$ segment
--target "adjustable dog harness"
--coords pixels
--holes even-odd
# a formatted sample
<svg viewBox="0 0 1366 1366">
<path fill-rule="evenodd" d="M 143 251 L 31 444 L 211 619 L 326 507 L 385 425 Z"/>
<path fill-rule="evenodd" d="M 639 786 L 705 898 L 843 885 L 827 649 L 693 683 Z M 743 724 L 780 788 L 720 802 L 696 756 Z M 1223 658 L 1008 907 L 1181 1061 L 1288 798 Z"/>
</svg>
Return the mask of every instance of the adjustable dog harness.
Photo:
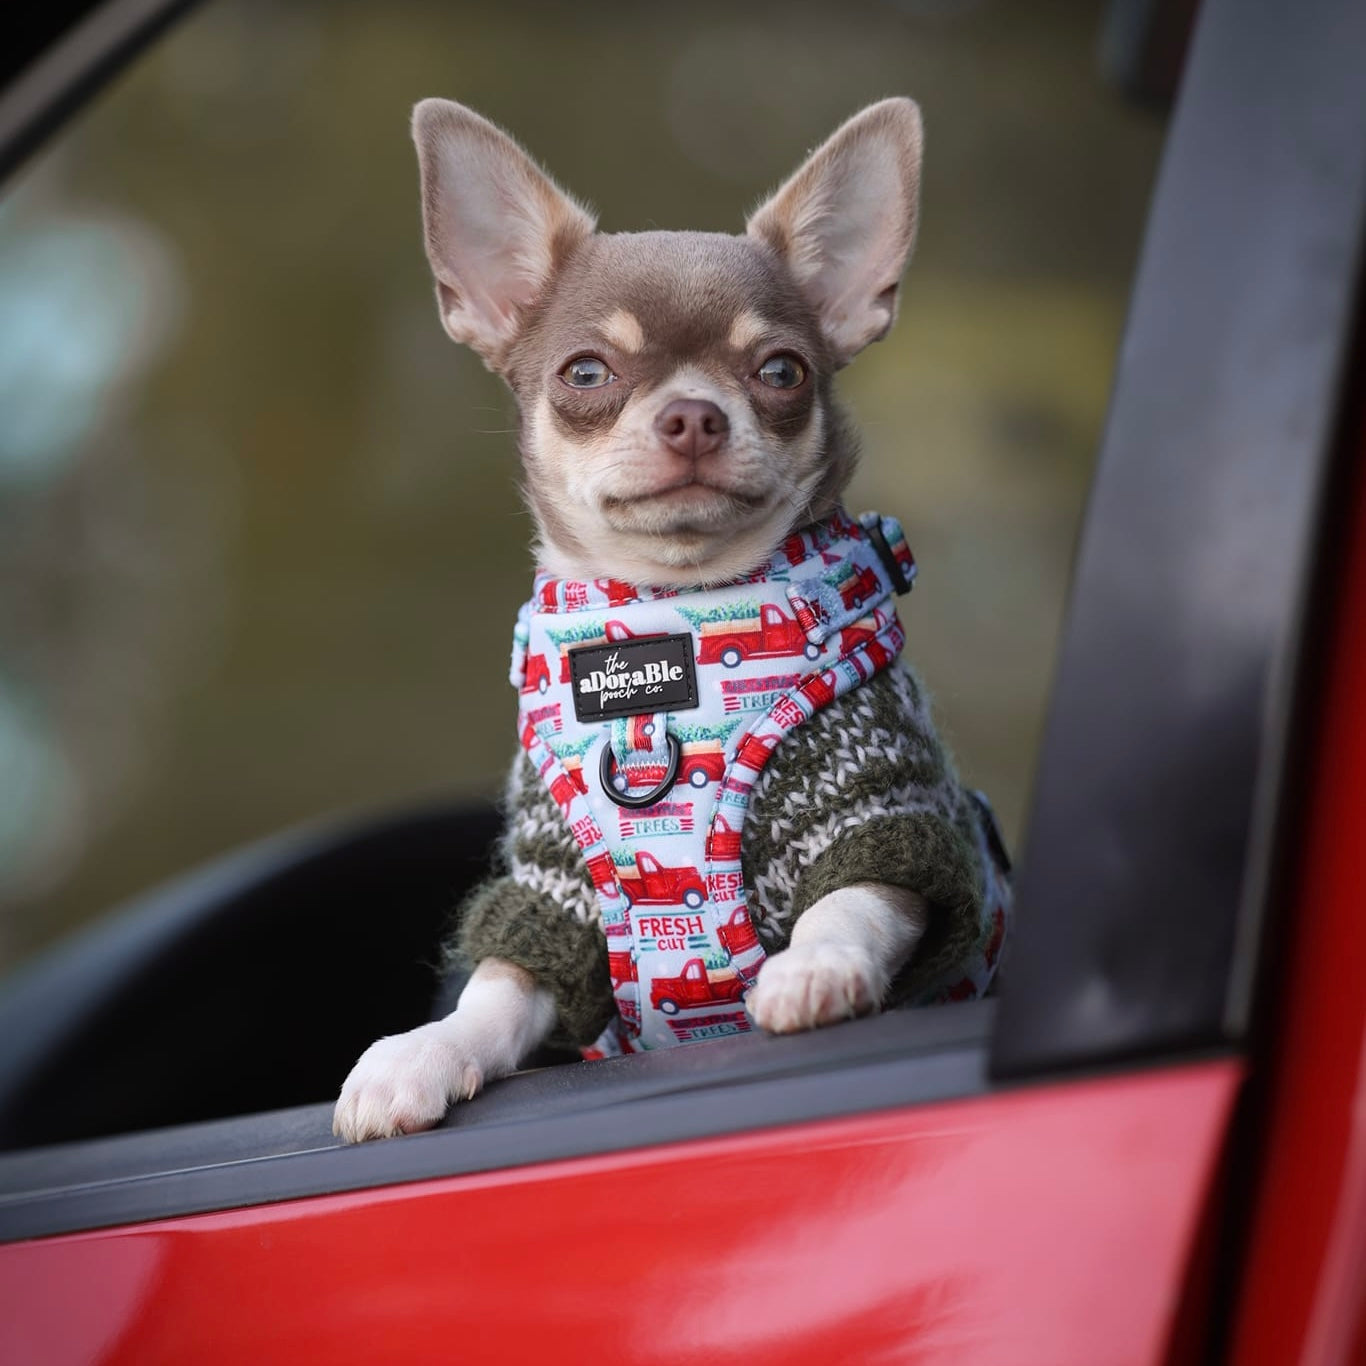
<svg viewBox="0 0 1366 1366">
<path fill-rule="evenodd" d="M 750 918 L 741 866 L 741 833 L 753 785 L 782 738 L 821 708 L 889 666 L 905 640 L 891 598 L 910 589 L 917 569 L 898 522 L 871 513 L 854 522 L 841 510 L 825 521 L 792 534 L 770 562 L 745 579 L 715 589 L 663 590 L 606 580 L 574 582 L 537 574 L 534 598 L 521 609 L 514 639 L 512 681 L 520 689 L 519 728 L 522 743 L 564 815 L 586 862 L 600 907 L 618 1016 L 586 1055 L 590 1057 L 667 1046 L 750 1030 L 742 999 L 766 956 Z M 972 987 L 984 990 L 992 965 L 985 963 Z"/>
</svg>

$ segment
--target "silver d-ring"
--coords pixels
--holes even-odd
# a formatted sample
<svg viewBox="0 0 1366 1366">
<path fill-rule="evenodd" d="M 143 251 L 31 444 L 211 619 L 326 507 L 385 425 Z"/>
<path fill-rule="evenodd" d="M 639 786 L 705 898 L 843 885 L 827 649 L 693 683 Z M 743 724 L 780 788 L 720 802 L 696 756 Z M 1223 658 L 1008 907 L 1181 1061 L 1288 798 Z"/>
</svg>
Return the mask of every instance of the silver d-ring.
<svg viewBox="0 0 1366 1366">
<path fill-rule="evenodd" d="M 646 794 L 634 796 L 618 791 L 611 782 L 613 766 L 615 761 L 610 741 L 603 746 L 600 763 L 600 783 L 605 794 L 617 805 L 627 808 L 642 808 L 652 805 L 661 799 L 673 786 L 677 778 L 681 756 L 681 746 L 676 736 L 670 733 L 667 737 L 669 752 L 668 766 L 664 777 L 659 785 Z"/>
</svg>

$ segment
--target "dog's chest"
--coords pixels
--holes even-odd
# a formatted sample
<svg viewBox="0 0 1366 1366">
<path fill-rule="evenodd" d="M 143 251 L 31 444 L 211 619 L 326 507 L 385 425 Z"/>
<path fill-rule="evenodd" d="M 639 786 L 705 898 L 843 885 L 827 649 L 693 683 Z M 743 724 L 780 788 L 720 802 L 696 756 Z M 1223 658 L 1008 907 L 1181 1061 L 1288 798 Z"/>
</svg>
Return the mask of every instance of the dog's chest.
<svg viewBox="0 0 1366 1366">
<path fill-rule="evenodd" d="M 910 584 L 915 567 L 899 527 L 888 519 L 872 518 L 873 531 L 841 514 L 794 535 L 761 571 L 724 589 L 670 593 L 605 580 L 577 584 L 543 577 L 519 618 L 512 674 L 520 695 L 519 738 L 582 852 L 598 898 L 618 1005 L 626 1036 L 656 1046 L 749 1029 L 741 998 L 765 957 L 748 910 L 741 846 L 751 791 L 779 743 L 818 711 L 887 667 L 905 641 L 891 598 Z"/>
</svg>

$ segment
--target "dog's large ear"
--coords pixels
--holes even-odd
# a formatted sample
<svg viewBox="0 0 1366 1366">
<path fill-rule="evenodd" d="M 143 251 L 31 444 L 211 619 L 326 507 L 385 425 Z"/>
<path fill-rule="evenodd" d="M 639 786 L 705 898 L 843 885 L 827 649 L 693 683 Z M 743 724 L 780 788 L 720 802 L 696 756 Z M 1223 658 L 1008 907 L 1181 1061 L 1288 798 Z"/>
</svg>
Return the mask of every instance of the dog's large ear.
<svg viewBox="0 0 1366 1366">
<path fill-rule="evenodd" d="M 463 105 L 440 99 L 425 99 L 415 107 L 412 128 L 420 168 L 426 252 L 435 277 L 441 320 L 450 337 L 477 350 L 494 370 L 499 369 L 529 307 L 538 300 L 565 255 L 594 231 L 594 220 L 587 211 L 556 186 L 511 137 Z"/>
<path fill-rule="evenodd" d="M 900 278 L 915 240 L 923 132 L 918 105 L 908 98 L 893 98 L 874 104 L 844 123 L 748 221 L 747 232 L 771 246 L 785 261 L 817 309 L 823 331 L 841 365 L 869 344 L 885 336 L 895 319 Z"/>
</svg>

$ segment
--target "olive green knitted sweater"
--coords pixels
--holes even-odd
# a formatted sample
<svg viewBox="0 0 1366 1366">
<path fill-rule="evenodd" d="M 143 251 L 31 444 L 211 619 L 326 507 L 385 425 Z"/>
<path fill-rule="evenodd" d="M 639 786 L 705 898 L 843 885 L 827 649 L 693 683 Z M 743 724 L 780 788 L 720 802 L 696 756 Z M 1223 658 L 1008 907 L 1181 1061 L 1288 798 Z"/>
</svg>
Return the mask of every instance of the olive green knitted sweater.
<svg viewBox="0 0 1366 1366">
<path fill-rule="evenodd" d="M 827 706 L 784 738 L 755 784 L 742 834 L 742 863 L 753 925 L 769 954 L 787 947 L 795 919 L 825 894 L 865 880 L 900 886 L 922 893 L 931 906 L 929 926 L 913 959 L 892 987 L 891 1002 L 912 996 L 967 955 L 982 936 L 981 906 L 985 881 L 976 811 L 933 727 L 923 686 L 906 668 L 896 665 Z M 598 925 L 598 903 L 582 856 L 554 800 L 523 753 L 514 764 L 506 792 L 507 827 L 498 852 L 497 876 L 480 886 L 462 905 L 446 961 L 470 965 L 490 956 L 512 961 L 527 969 L 556 999 L 562 1033 L 576 1045 L 592 1044 L 615 1013 L 605 939 Z"/>
</svg>

